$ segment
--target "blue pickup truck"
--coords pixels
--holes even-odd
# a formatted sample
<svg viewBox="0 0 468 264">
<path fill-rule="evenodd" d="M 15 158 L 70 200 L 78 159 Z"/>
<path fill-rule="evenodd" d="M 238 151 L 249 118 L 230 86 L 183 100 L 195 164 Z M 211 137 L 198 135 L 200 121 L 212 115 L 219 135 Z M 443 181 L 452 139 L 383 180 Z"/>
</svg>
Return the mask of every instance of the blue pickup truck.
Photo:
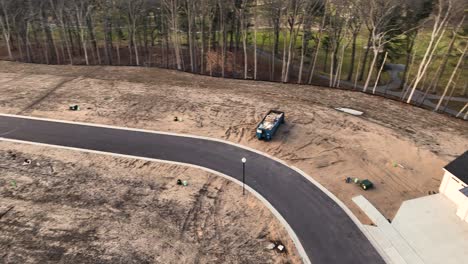
<svg viewBox="0 0 468 264">
<path fill-rule="evenodd" d="M 263 140 L 267 141 L 271 140 L 273 136 L 276 132 L 280 125 L 284 123 L 285 121 L 285 113 L 280 111 L 272 110 L 270 110 L 262 120 L 257 127 L 256 131 L 256 135 L 259 140 Z"/>
</svg>

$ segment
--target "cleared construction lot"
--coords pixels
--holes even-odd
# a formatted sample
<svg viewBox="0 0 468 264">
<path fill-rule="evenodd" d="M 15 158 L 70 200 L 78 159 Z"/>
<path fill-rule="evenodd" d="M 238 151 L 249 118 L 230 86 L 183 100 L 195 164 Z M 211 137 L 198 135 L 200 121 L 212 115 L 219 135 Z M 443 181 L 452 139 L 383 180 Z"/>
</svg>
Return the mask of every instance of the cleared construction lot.
<svg viewBox="0 0 468 264">
<path fill-rule="evenodd" d="M 200 170 L 173 165 L 44 147 L 0 142 L 0 263 L 7 263 L 192 263 L 301 263 L 295 249 L 284 228 L 265 206 L 251 195 L 242 196 L 241 187 L 227 180 Z M 287 253 L 279 253 L 265 248 L 273 241 L 281 241 L 287 248 Z M 177 185 L 177 179 L 188 180 L 188 186 Z M 27 158 L 31 164 L 24 163 Z"/>
<path fill-rule="evenodd" d="M 390 100 L 354 92 L 314 87 L 219 79 L 165 70 L 122 67 L 73 67 L 33 65 L 0 62 L 0 112 L 75 121 L 80 121 L 200 135 L 230 140 L 268 153 L 304 170 L 337 196 L 365 223 L 370 222 L 350 199 L 362 193 L 388 218 L 393 218 L 402 201 L 422 196 L 437 190 L 442 176 L 441 167 L 468 148 L 468 123 Z M 266 143 L 255 138 L 255 127 L 269 109 L 278 109 L 286 112 L 286 124 L 280 128 L 273 141 Z M 375 185 L 375 189 L 365 192 L 354 185 L 344 183 L 345 177 L 369 178 Z M 333 107 L 349 107 L 365 112 L 361 118 L 335 111 Z M 82 110 L 75 112 L 67 111 L 70 104 L 78 104 Z M 176 116 L 182 121 L 174 122 Z"/>
</svg>

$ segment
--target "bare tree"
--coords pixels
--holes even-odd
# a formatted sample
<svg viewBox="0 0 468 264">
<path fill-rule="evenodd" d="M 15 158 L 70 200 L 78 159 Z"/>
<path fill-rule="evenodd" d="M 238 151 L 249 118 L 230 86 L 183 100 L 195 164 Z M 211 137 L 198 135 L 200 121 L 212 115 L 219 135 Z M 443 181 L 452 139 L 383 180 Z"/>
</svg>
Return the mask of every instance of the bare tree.
<svg viewBox="0 0 468 264">
<path fill-rule="evenodd" d="M 455 46 L 455 40 L 456 42 L 458 36 L 458 32 L 463 24 L 465 20 L 465 15 L 463 15 L 458 24 L 454 29 L 452 32 L 452 37 L 449 44 L 447 51 L 444 56 L 444 58 L 438 71 L 437 70 L 436 78 L 432 83 L 429 89 L 427 90 L 432 90 L 434 93 L 438 86 L 441 78 L 445 72 L 446 67 L 448 63 L 449 58 Z"/>
<path fill-rule="evenodd" d="M 171 33 L 172 43 L 174 47 L 174 50 L 177 68 L 178 70 L 182 70 L 182 64 L 180 46 L 179 34 L 179 30 L 178 15 L 179 5 L 177 0 L 162 0 L 165 7 L 169 15 L 168 16 L 169 24 L 171 29 Z"/>
<path fill-rule="evenodd" d="M 270 80 L 273 81 L 275 72 L 276 62 L 276 56 L 279 50 L 279 36 L 281 29 L 281 22 L 282 14 L 284 7 L 284 1 L 280 0 L 266 0 L 264 3 L 266 7 L 267 11 L 267 17 L 269 17 L 270 22 L 273 28 L 272 35 L 273 33 L 273 46 L 271 50 L 270 65 Z"/>
<path fill-rule="evenodd" d="M 193 72 L 197 72 L 195 50 L 195 43 L 193 31 L 194 31 L 195 23 L 196 11 L 196 7 L 199 3 L 198 4 L 198 0 L 185 0 L 185 4 L 184 7 L 187 19 L 187 32 L 189 48 L 190 66 L 191 71 Z"/>
<path fill-rule="evenodd" d="M 429 43 L 425 53 L 421 62 L 416 75 L 414 83 L 412 86 L 410 94 L 407 100 L 407 103 L 411 103 L 414 94 L 419 84 L 425 75 L 428 69 L 433 57 L 435 51 L 440 41 L 444 35 L 446 28 L 447 22 L 451 15 L 452 11 L 452 0 L 438 0 L 437 11 L 434 18 L 433 27 Z"/>
<path fill-rule="evenodd" d="M 299 11 L 303 11 L 304 4 L 304 0 L 291 0 L 290 3 L 289 12 L 287 22 L 289 29 L 289 36 L 287 56 L 287 60 L 284 73 L 282 80 L 284 82 L 289 82 L 290 69 L 292 60 L 294 55 L 293 52 L 293 47 L 295 46 L 298 34 L 304 20 L 304 14 Z"/>
<path fill-rule="evenodd" d="M 392 24 L 392 18 L 397 15 L 396 11 L 400 4 L 399 0 L 371 0 L 367 2 L 367 8 L 362 8 L 362 16 L 369 29 L 371 29 L 371 44 L 373 55 L 368 74 L 363 89 L 365 93 L 369 86 L 375 66 L 376 65 L 379 53 L 382 52 L 385 44 L 392 40 L 388 38 L 389 33 L 396 30 L 396 25 Z"/>
<path fill-rule="evenodd" d="M 236 12 L 240 20 L 241 33 L 242 37 L 243 54 L 244 74 L 243 72 L 244 79 L 248 79 L 248 60 L 247 47 L 248 27 L 249 21 L 248 12 L 247 7 L 248 9 L 248 0 L 242 0 L 236 5 L 235 6 L 236 8 Z"/>
<path fill-rule="evenodd" d="M 12 13 L 11 6 L 11 1 L 5 0 L 0 0 L 0 6 L 1 10 L 0 17 L 0 26 L 2 30 L 2 34 L 6 45 L 9 57 L 10 60 L 14 60 L 14 58 L 12 52 L 11 36 L 12 32 L 11 27 L 11 22 L 10 24 L 11 19 L 14 19 L 14 14 Z"/>
<path fill-rule="evenodd" d="M 67 0 L 49 0 L 50 4 L 51 7 L 54 12 L 56 20 L 60 26 L 61 31 L 60 32 L 61 37 L 65 45 L 67 52 L 69 63 L 73 65 L 73 57 L 70 45 L 69 40 L 66 36 L 65 14 L 66 4 Z"/>
<path fill-rule="evenodd" d="M 302 19 L 303 21 L 300 23 L 303 25 L 302 32 L 301 50 L 300 63 L 297 83 L 302 83 L 302 81 L 304 70 L 304 62 L 306 54 L 308 48 L 308 44 L 311 38 L 312 32 L 311 28 L 313 23 L 314 18 L 320 11 L 323 6 L 323 2 L 319 0 L 314 0 L 310 1 L 305 1 Z"/>
<path fill-rule="evenodd" d="M 460 66 L 464 60 L 468 47 L 468 42 L 466 42 L 463 50 L 455 67 L 447 84 L 442 95 L 439 100 L 438 103 L 435 108 L 434 111 L 438 111 L 443 101 L 444 100 L 450 86 L 452 85 L 453 81 L 454 78 Z"/>
<path fill-rule="evenodd" d="M 384 56 L 384 58 L 379 71 L 378 70 L 378 74 L 374 85 L 372 93 L 375 94 L 376 88 L 380 80 L 381 75 L 387 59 L 388 53 L 387 51 Z"/>
<path fill-rule="evenodd" d="M 143 4 L 143 0 L 135 0 L 129 1 L 123 0 L 124 6 L 127 12 L 127 24 L 129 35 L 129 49 L 133 48 L 133 51 L 135 55 L 135 61 L 137 66 L 141 65 L 140 64 L 140 56 L 138 48 L 137 37 L 137 27 L 140 17 L 141 9 Z"/>
<path fill-rule="evenodd" d="M 350 61 L 350 65 L 347 78 L 348 81 L 351 81 L 353 74 L 355 66 L 355 61 L 357 42 L 357 38 L 361 30 L 362 26 L 362 22 L 361 18 L 359 14 L 359 10 L 360 6 L 358 6 L 357 1 L 351 1 L 349 22 L 348 24 L 351 32 L 352 38 L 352 48 Z"/>
<path fill-rule="evenodd" d="M 329 15 L 328 13 L 329 22 L 328 20 L 327 30 L 331 52 L 330 62 L 329 81 L 329 87 L 336 87 L 338 79 L 339 71 L 339 53 L 342 42 L 347 32 L 348 28 L 348 24 L 350 16 L 347 10 L 349 9 L 345 1 L 338 0 L 330 1 L 330 5 L 328 9 Z M 344 53 L 344 45 L 343 47 L 343 55 Z"/>
<path fill-rule="evenodd" d="M 314 57 L 311 64 L 310 65 L 308 84 L 311 84 L 312 82 L 316 67 L 318 56 L 318 54 L 321 48 L 322 40 L 322 34 L 325 27 L 326 20 L 327 16 L 327 11 L 328 1 L 330 0 L 325 0 L 325 1 L 324 5 L 325 9 L 319 29 L 317 45 L 316 45 L 314 53 Z"/>
<path fill-rule="evenodd" d="M 258 23 L 258 8 L 259 8 L 258 4 L 258 0 L 255 0 L 254 9 L 254 80 L 257 80 L 258 68 L 258 60 L 257 41 Z"/>
<path fill-rule="evenodd" d="M 88 56 L 87 42 L 87 38 L 86 33 L 87 33 L 86 28 L 84 24 L 86 19 L 89 14 L 92 7 L 87 0 L 78 0 L 74 2 L 75 15 L 78 23 L 80 39 L 84 54 L 85 58 L 86 65 L 90 64 Z"/>
</svg>

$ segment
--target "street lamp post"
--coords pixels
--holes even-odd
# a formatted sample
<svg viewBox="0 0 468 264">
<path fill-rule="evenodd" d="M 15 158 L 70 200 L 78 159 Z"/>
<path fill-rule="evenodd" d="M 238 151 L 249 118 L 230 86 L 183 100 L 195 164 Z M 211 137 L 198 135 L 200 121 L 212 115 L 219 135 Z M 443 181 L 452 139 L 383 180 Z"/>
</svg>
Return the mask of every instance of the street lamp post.
<svg viewBox="0 0 468 264">
<path fill-rule="evenodd" d="M 243 191 L 243 195 L 245 195 L 245 186 L 244 188 L 245 182 L 245 167 L 246 159 L 244 156 L 241 160 L 243 165 L 243 175 L 242 180 L 243 186 L 242 184 Z"/>
</svg>

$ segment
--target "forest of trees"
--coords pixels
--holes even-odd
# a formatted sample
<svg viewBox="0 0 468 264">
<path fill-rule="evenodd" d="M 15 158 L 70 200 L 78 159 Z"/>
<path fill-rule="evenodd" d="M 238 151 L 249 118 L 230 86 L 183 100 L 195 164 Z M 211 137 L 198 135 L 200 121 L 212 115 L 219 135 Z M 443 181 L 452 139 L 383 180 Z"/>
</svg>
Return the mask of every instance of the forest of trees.
<svg viewBox="0 0 468 264">
<path fill-rule="evenodd" d="M 9 60 L 33 63 L 87 65 L 129 65 L 151 67 L 162 67 L 215 76 L 309 84 L 319 84 L 334 87 L 358 88 L 365 92 L 375 92 L 376 85 L 385 82 L 385 62 L 398 63 L 406 66 L 401 75 L 401 100 L 411 103 L 416 92 L 442 95 L 435 110 L 441 109 L 445 97 L 467 96 L 466 60 L 468 27 L 466 0 L 0 0 L 0 25 L 2 50 Z"/>
</svg>

